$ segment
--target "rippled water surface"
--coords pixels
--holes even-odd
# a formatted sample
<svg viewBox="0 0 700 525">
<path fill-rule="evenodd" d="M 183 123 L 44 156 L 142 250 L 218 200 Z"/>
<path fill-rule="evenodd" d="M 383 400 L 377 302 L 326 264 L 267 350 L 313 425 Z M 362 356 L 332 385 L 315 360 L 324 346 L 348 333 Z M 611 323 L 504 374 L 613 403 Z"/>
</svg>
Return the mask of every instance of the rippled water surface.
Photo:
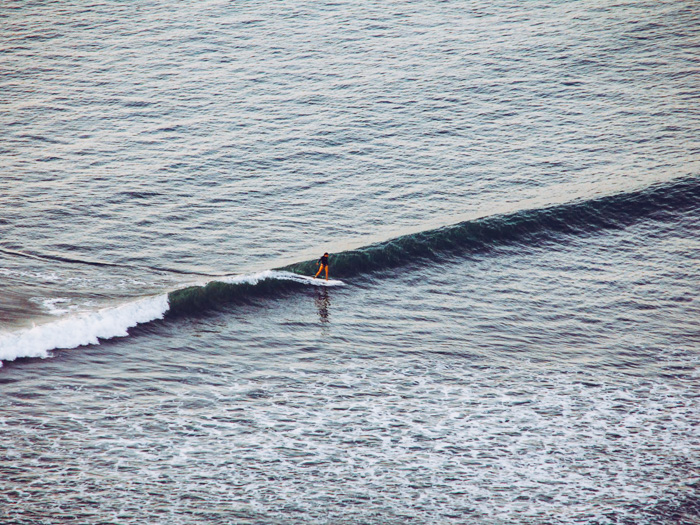
<svg viewBox="0 0 700 525">
<path fill-rule="evenodd" d="M 700 198 L 698 125 L 700 12 L 695 2 L 388 2 L 280 3 L 206 1 L 191 5 L 162 0 L 142 2 L 6 2 L 0 9 L 0 129 L 0 364 L 0 521 L 4 523 L 225 524 L 694 524 L 700 519 L 700 307 Z M 305 280 L 322 252 L 331 251 L 331 287 Z"/>
</svg>

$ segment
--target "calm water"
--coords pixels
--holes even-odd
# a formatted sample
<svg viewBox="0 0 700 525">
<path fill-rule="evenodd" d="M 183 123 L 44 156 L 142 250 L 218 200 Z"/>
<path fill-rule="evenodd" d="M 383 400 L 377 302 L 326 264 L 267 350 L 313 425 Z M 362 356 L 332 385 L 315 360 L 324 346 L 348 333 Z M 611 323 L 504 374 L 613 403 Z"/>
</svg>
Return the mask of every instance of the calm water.
<svg viewBox="0 0 700 525">
<path fill-rule="evenodd" d="M 112 524 L 696 524 L 700 518 L 700 137 L 700 11 L 695 1 L 609 2 L 245 2 L 71 2 L 5 2 L 0 9 L 0 279 L 0 522 Z M 332 287 L 306 281 L 322 252 L 331 251 Z"/>
</svg>

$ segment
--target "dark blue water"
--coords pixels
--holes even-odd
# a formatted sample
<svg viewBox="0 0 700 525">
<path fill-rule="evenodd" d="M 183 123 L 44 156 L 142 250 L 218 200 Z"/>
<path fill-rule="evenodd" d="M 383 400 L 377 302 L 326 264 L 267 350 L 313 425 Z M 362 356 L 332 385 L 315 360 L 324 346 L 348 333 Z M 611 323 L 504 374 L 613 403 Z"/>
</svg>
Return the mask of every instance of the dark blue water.
<svg viewBox="0 0 700 525">
<path fill-rule="evenodd" d="M 0 277 L 4 286 L 0 299 L 0 521 L 4 523 L 225 524 L 693 524 L 700 517 L 700 306 L 700 197 L 698 123 L 700 15 L 695 2 L 415 2 L 409 5 L 366 2 L 243 4 L 209 1 L 190 6 L 166 1 L 70 3 L 8 2 L 0 8 L 2 72 L 0 76 Z M 307 281 L 324 250 L 331 253 L 331 283 Z"/>
</svg>

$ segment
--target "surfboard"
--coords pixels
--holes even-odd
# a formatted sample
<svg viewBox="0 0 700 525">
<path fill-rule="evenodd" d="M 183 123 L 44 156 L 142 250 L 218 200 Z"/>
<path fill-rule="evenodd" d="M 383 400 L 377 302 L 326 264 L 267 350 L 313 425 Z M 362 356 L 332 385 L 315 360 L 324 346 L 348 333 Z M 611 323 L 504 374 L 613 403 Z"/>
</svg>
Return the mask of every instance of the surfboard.
<svg viewBox="0 0 700 525">
<path fill-rule="evenodd" d="M 346 284 L 343 281 L 339 280 L 330 279 L 326 282 L 325 277 L 318 276 L 320 277 L 314 279 L 312 276 L 309 276 L 284 272 L 284 276 L 279 276 L 279 277 L 287 280 L 291 280 L 308 284 L 316 286 L 322 286 L 329 287 L 342 286 Z"/>
</svg>

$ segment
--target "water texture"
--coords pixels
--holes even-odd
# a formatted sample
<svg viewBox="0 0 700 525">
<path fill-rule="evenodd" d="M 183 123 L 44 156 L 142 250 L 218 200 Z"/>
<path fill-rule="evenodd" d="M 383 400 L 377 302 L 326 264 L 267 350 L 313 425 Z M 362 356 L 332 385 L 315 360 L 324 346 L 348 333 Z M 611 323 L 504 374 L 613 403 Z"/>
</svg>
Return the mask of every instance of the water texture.
<svg viewBox="0 0 700 525">
<path fill-rule="evenodd" d="M 696 524 L 700 518 L 700 308 L 700 204 L 699 79 L 700 13 L 695 2 L 331 2 L 69 2 L 6 2 L 0 7 L 0 257 L 0 523 L 196 524 Z M 324 251 L 331 252 L 331 282 L 309 279 Z"/>
</svg>

